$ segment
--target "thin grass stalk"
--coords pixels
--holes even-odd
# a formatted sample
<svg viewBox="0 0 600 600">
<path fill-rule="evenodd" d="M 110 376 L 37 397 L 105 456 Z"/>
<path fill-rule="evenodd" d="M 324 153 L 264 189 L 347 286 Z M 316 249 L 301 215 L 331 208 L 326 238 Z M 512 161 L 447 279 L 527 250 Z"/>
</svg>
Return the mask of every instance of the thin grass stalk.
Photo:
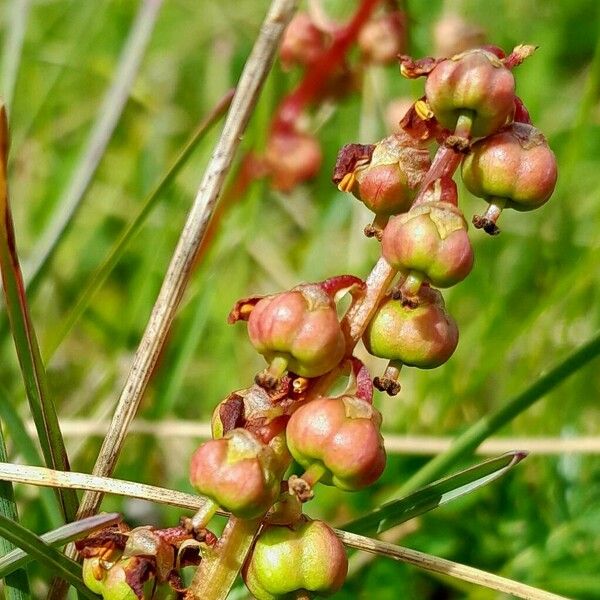
<svg viewBox="0 0 600 600">
<path fill-rule="evenodd" d="M 122 52 L 114 79 L 103 101 L 97 118 L 76 168 L 58 205 L 57 211 L 32 252 L 32 258 L 26 270 L 26 278 L 28 282 L 28 291 L 34 292 L 44 272 L 77 212 L 92 181 L 128 99 L 152 33 L 163 0 L 141 0 L 140 7 Z"/>
<path fill-rule="evenodd" d="M 4 581 L 4 593 L 6 600 L 25 600 L 30 597 L 28 576 L 25 569 L 20 569 L 7 576 Z M 8 481 L 2 481 L 0 484 L 0 515 L 11 521 L 19 522 L 12 484 Z M 0 551 L 3 556 L 14 550 L 15 546 L 8 540 L 0 537 Z M 1 425 L 0 428 L 0 460 L 7 461 L 7 453 Z"/>
<path fill-rule="evenodd" d="M 3 98 L 9 113 L 12 106 L 17 79 L 18 75 L 30 6 L 30 0 L 12 0 L 11 7 L 6 9 L 9 16 L 5 31 L 6 35 L 5 40 L 1 67 L 0 94 Z"/>
<path fill-rule="evenodd" d="M 527 600 L 567 600 L 561 596 L 490 573 L 458 563 L 407 548 L 339 530 L 334 530 L 345 545 L 380 556 L 386 556 L 429 571 L 452 577 Z"/>
<path fill-rule="evenodd" d="M 482 442 L 473 452 L 478 455 L 493 456 L 508 452 L 517 448 L 526 448 L 528 452 L 534 455 L 556 456 L 562 454 L 582 454 L 595 455 L 600 454 L 600 436 L 580 436 L 568 437 L 540 436 L 520 437 L 491 437 Z M 152 413 L 152 419 L 137 419 L 130 424 L 129 435 L 140 435 L 149 436 L 157 440 L 175 439 L 179 440 L 193 438 L 201 441 L 212 438 L 210 422 L 191 422 L 186 420 L 168 419 L 153 420 L 158 414 Z M 383 431 L 384 441 L 387 455 L 435 456 L 448 450 L 456 439 L 448 436 L 402 435 Z M 111 421 L 86 418 L 61 419 L 61 429 L 64 437 L 75 439 L 104 436 Z M 27 422 L 25 431 L 31 433 L 35 431 L 34 422 Z M 168 386 L 164 396 L 174 397 Z M 3 414 L 3 408 L 0 402 L 0 419 Z M 0 387 L 0 399 L 3 392 Z M 36 462 L 27 458 L 30 463 Z M 160 414 L 166 412 L 161 409 Z"/>
<path fill-rule="evenodd" d="M 62 80 L 63 75 L 70 72 L 71 57 L 79 55 L 86 49 L 86 44 L 90 44 L 92 39 L 89 33 L 92 19 L 97 18 L 97 14 L 103 6 L 107 4 L 108 0 L 98 0 L 96 3 L 81 4 L 81 11 L 78 16 L 80 21 L 71 41 L 65 50 L 59 63 L 51 75 L 47 72 L 48 82 L 35 107 L 25 123 L 21 123 L 19 130 L 14 132 L 12 143 L 12 156 L 19 156 L 22 145 L 35 128 L 49 101 L 55 97 L 58 85 Z M 13 163 L 14 157 L 9 164 Z"/>
<path fill-rule="evenodd" d="M 202 121 L 154 189 L 150 192 L 138 214 L 123 232 L 102 264 L 96 269 L 79 295 L 75 305 L 59 325 L 57 333 L 53 335 L 45 353 L 48 361 L 74 325 L 84 312 L 97 292 L 102 286 L 123 255 L 125 250 L 130 242 L 140 230 L 149 215 L 156 206 L 165 190 L 169 187 L 195 150 L 200 142 L 227 110 L 232 102 L 234 90 L 229 90 L 211 111 Z"/>
<path fill-rule="evenodd" d="M 0 385 L 0 419 L 3 423 L 16 453 L 28 464 L 37 465 L 43 465 L 43 460 L 35 442 L 36 430 L 35 423 L 31 422 L 25 426 L 19 414 L 13 405 L 9 395 L 4 388 Z M 43 489 L 40 493 L 39 500 L 44 512 L 45 521 L 53 528 L 59 527 L 63 520 L 57 498 L 51 490 Z"/>
<path fill-rule="evenodd" d="M 531 600 L 564 600 L 563 597 L 467 566 L 410 549 L 337 529 L 333 530 L 346 546 L 377 555 L 387 556 L 413 565 L 419 568 L 434 572 Z M 200 496 L 183 493 L 138 483 L 69 472 L 62 473 L 42 468 L 26 466 L 18 467 L 9 463 L 0 463 L 0 478 L 36 485 L 54 486 L 59 485 L 71 486 L 79 489 L 102 490 L 106 492 L 133 497 L 196 511 L 203 506 L 204 499 Z M 241 523 L 245 531 L 242 542 L 252 539 L 252 529 L 258 526 L 256 522 L 231 519 L 228 526 L 232 528 L 235 523 Z M 236 535 L 240 534 L 242 527 L 237 527 Z M 219 573 L 214 571 L 210 581 Z M 238 556 L 234 559 L 238 562 L 242 559 Z"/>
<path fill-rule="evenodd" d="M 409 479 L 390 494 L 389 499 L 403 496 L 435 479 L 443 474 L 460 460 L 472 454 L 481 443 L 491 435 L 510 422 L 537 401 L 555 388 L 566 379 L 600 355 L 600 332 L 587 342 L 572 352 L 557 365 L 536 381 L 522 392 L 511 399 L 503 406 L 490 414 L 483 417 L 457 438 L 449 449 L 435 457 Z"/>
<path fill-rule="evenodd" d="M 47 466 L 60 470 L 69 471 L 69 464 L 54 404 L 51 398 L 44 365 L 42 361 L 34 327 L 31 319 L 18 257 L 13 222 L 9 203 L 7 173 L 7 162 L 9 142 L 8 122 L 4 105 L 0 104 L 0 263 L 6 308 L 30 407 L 36 426 L 39 440 Z M 72 492 L 59 490 L 58 496 L 64 518 L 68 521 L 74 519 L 78 504 L 77 496 Z"/>
</svg>

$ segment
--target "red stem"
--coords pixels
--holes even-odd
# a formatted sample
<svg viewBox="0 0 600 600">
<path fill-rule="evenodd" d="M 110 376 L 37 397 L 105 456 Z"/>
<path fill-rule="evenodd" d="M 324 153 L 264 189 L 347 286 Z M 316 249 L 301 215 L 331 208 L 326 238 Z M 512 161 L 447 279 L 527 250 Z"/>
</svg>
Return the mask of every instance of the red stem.
<svg viewBox="0 0 600 600">
<path fill-rule="evenodd" d="M 318 284 L 321 289 L 332 298 L 340 291 L 344 289 L 355 288 L 360 291 L 363 291 L 365 287 L 365 282 L 357 276 L 351 275 L 340 275 L 329 278 Z"/>
<path fill-rule="evenodd" d="M 329 49 L 307 71 L 303 79 L 296 89 L 284 99 L 277 112 L 272 126 L 273 130 L 293 130 L 296 122 L 305 106 L 311 103 L 318 98 L 324 86 L 332 75 L 342 62 L 347 52 L 365 23 L 369 18 L 380 0 L 362 0 L 361 4 L 350 22 L 336 34 L 333 42 Z"/>
<path fill-rule="evenodd" d="M 463 157 L 461 153 L 445 146 L 440 146 L 435 156 L 432 164 L 422 183 L 418 194 L 414 201 L 413 206 L 420 204 L 427 196 L 427 191 L 430 185 L 439 178 L 446 177 L 451 178 L 458 167 Z"/>
</svg>

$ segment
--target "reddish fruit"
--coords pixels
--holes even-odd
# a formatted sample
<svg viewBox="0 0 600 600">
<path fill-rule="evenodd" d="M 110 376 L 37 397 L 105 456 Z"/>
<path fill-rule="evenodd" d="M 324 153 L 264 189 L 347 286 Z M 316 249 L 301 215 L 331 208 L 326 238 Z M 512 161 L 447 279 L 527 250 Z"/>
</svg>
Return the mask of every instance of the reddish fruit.
<svg viewBox="0 0 600 600">
<path fill-rule="evenodd" d="M 320 398 L 302 405 L 291 417 L 286 430 L 288 447 L 295 460 L 308 470 L 316 464 L 320 467 L 319 479 L 324 483 L 346 490 L 356 490 L 366 487 L 378 479 L 385 467 L 386 457 L 382 437 L 380 433 L 381 415 L 371 404 L 354 396 L 342 396 L 334 398 Z"/>
<path fill-rule="evenodd" d="M 343 584 L 346 577 L 348 564 L 344 546 L 331 528 L 322 521 L 300 521 L 292 526 L 266 526 L 257 538 L 251 555 L 243 569 L 243 578 L 252 595 L 259 600 L 275 600 L 292 597 L 294 593 L 304 590 L 311 595 L 328 596 L 339 590 Z"/>
<path fill-rule="evenodd" d="M 326 48 L 326 38 L 323 32 L 317 27 L 308 14 L 301 12 L 296 14 L 287 27 L 283 35 L 279 52 L 281 61 L 285 68 L 289 68 L 295 65 L 305 66 L 314 63 L 322 54 Z"/>
<path fill-rule="evenodd" d="M 442 295 L 439 291 L 423 285 L 418 293 L 418 306 L 414 308 L 407 306 L 400 300 L 396 300 L 389 296 L 381 304 L 366 330 L 363 339 L 368 351 L 373 355 L 410 366 L 426 369 L 434 368 L 446 362 L 455 350 L 458 342 L 458 329 L 456 323 L 446 311 Z"/>
<path fill-rule="evenodd" d="M 341 328 L 333 299 L 319 284 L 305 284 L 297 287 L 290 291 L 262 298 L 253 309 L 248 319 L 248 331 L 251 342 L 255 348 L 268 362 L 273 363 L 277 358 L 282 363 L 282 367 L 304 377 L 315 377 L 323 374 L 335 367 L 343 357 L 345 352 L 345 340 Z"/>
<path fill-rule="evenodd" d="M 376 144 L 369 159 L 350 164 L 345 175 L 335 167 L 338 186 L 340 190 L 351 192 L 377 215 L 386 216 L 403 212 L 409 209 L 417 189 L 430 167 L 429 151 L 421 144 L 403 131 L 383 139 Z M 350 145 L 343 148 L 338 157 L 338 165 L 344 162 L 344 153 L 349 153 L 355 145 Z"/>
<path fill-rule="evenodd" d="M 459 117 L 468 117 L 469 126 L 465 132 L 466 136 L 480 137 L 488 135 L 502 127 L 511 116 L 514 109 L 515 91 L 514 77 L 511 72 L 495 54 L 485 49 L 474 49 L 442 61 L 434 67 L 428 75 L 425 89 L 428 103 L 435 116 L 442 126 L 453 131 L 457 128 Z"/>
<path fill-rule="evenodd" d="M 432 201 L 416 205 L 407 213 L 392 217 L 384 230 L 382 240 L 382 255 L 394 268 L 418 278 L 425 279 L 438 287 L 449 287 L 464 279 L 472 269 L 474 258 L 472 249 L 467 232 L 467 224 L 459 208 L 449 202 Z"/>
<path fill-rule="evenodd" d="M 230 511 L 236 516 L 242 518 L 254 518 L 266 512 L 278 497 L 280 491 L 281 471 L 281 462 L 273 449 L 259 441 L 253 434 L 243 429 L 234 429 L 218 440 L 211 440 L 201 445 L 192 456 L 190 471 L 190 481 L 200 494 L 206 495 L 218 505 Z"/>
<path fill-rule="evenodd" d="M 312 135 L 293 131 L 287 132 L 276 131 L 271 136 L 268 141 L 265 153 L 265 161 L 271 175 L 271 180 L 274 187 L 283 192 L 288 192 L 300 184 L 315 177 L 320 170 L 323 158 L 321 148 L 316 138 Z"/>
<path fill-rule="evenodd" d="M 499 132 L 474 144 L 462 165 L 462 175 L 464 183 L 471 193 L 487 200 L 491 203 L 521 211 L 532 210 L 544 204 L 553 193 L 557 178 L 557 166 L 555 157 L 542 133 L 533 126 L 523 123 L 514 123 Z"/>
</svg>

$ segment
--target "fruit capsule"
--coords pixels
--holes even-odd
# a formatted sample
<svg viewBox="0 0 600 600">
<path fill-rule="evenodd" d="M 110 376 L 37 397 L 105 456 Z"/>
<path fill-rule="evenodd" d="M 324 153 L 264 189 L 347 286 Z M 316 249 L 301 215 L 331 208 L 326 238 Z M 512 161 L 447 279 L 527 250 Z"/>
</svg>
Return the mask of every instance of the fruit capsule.
<svg viewBox="0 0 600 600">
<path fill-rule="evenodd" d="M 426 280 L 436 287 L 449 287 L 464 279 L 472 269 L 474 256 L 467 232 L 467 224 L 459 208 L 450 202 L 431 201 L 416 205 L 408 212 L 391 218 L 384 230 L 382 238 L 382 254 L 389 264 L 407 276 L 403 289 L 408 296 L 416 296 L 422 282 Z"/>
<path fill-rule="evenodd" d="M 496 131 L 505 124 L 514 111 L 515 85 L 513 74 L 494 53 L 484 49 L 473 49 L 442 61 L 434 67 L 428 75 L 425 88 L 427 100 L 435 116 L 442 126 L 452 131 L 456 131 L 460 117 L 468 117 L 469 124 L 461 134 L 476 137 L 486 136 Z"/>
<path fill-rule="evenodd" d="M 415 192 L 422 181 L 430 166 L 429 152 L 422 144 L 404 132 L 400 132 L 383 139 L 371 148 L 372 154 L 366 153 L 364 158 L 359 155 L 358 160 L 351 160 L 351 155 L 358 149 L 370 147 L 353 144 L 345 146 L 339 153 L 334 176 L 334 181 L 340 190 L 350 192 L 379 217 L 386 217 L 408 210 L 414 198 Z"/>
<path fill-rule="evenodd" d="M 328 596 L 340 589 L 346 577 L 348 565 L 346 554 L 342 543 L 331 528 L 322 521 L 306 521 L 302 520 L 291 526 L 266 526 L 257 538 L 251 555 L 244 566 L 242 574 L 247 587 L 257 600 L 275 600 L 292 597 L 295 592 L 304 591 L 311 595 Z"/>
<path fill-rule="evenodd" d="M 308 476 L 302 476 L 312 487 L 316 479 L 344 490 L 358 490 L 371 484 L 379 478 L 385 466 L 386 458 L 382 437 L 380 433 L 381 415 L 369 402 L 354 396 L 345 396 L 331 398 L 319 398 L 302 405 L 291 417 L 286 430 L 288 447 L 295 460 L 307 469 Z"/>
<path fill-rule="evenodd" d="M 280 491 L 281 471 L 281 461 L 273 449 L 259 441 L 253 434 L 244 429 L 234 429 L 226 434 L 223 438 L 206 442 L 200 446 L 192 456 L 190 470 L 190 481 L 200 494 L 207 496 L 217 505 L 222 507 L 240 518 L 254 518 L 266 512 L 278 497 Z"/>
<path fill-rule="evenodd" d="M 265 162 L 269 170 L 273 187 L 283 192 L 289 192 L 298 185 L 315 177 L 320 170 L 323 158 L 321 148 L 318 141 L 313 135 L 291 131 L 275 131 L 269 138 L 265 152 Z"/>
<path fill-rule="evenodd" d="M 374 355 L 391 361 L 384 377 L 375 381 L 377 387 L 393 395 L 400 389 L 395 383 L 402 365 L 412 366 L 424 369 L 434 368 L 446 362 L 455 350 L 458 342 L 458 329 L 454 320 L 446 311 L 442 296 L 439 291 L 423 285 L 418 294 L 418 306 L 414 308 L 399 300 L 389 296 L 384 300 L 366 329 L 363 340 L 368 351 Z"/>
<path fill-rule="evenodd" d="M 325 51 L 326 45 L 325 35 L 315 24 L 308 14 L 299 11 L 290 22 L 283 34 L 279 52 L 281 61 L 285 68 L 289 68 L 295 65 L 300 65 L 305 66 L 314 63 L 321 55 Z"/>
<path fill-rule="evenodd" d="M 483 198 L 491 204 L 485 216 L 474 218 L 474 225 L 492 234 L 499 232 L 496 222 L 503 208 L 510 208 L 520 211 L 532 210 L 544 204 L 553 193 L 557 178 L 557 167 L 555 157 L 542 133 L 534 127 L 525 123 L 514 123 L 499 132 L 475 143 L 462 165 L 462 178 L 468 190 L 475 195 Z"/>
<path fill-rule="evenodd" d="M 269 363 L 268 369 L 257 376 L 256 382 L 269 388 L 274 387 L 286 371 L 308 378 L 320 376 L 333 368 L 342 360 L 345 353 L 345 339 L 339 320 L 334 299 L 337 292 L 347 288 L 351 294 L 362 293 L 365 282 L 351 275 L 340 275 L 316 284 L 302 284 L 289 291 L 269 296 L 240 300 L 229 314 L 229 322 L 234 323 L 239 320 L 247 320 L 250 340 L 255 348 Z"/>
</svg>

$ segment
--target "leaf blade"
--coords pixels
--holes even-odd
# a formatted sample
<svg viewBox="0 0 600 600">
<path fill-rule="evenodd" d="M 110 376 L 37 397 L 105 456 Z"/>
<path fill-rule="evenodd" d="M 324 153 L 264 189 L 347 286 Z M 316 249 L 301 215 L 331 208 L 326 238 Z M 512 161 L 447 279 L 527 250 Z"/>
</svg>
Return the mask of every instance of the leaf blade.
<svg viewBox="0 0 600 600">
<path fill-rule="evenodd" d="M 0 103 L 0 264 L 6 308 L 28 399 L 46 464 L 55 469 L 70 470 L 63 438 L 61 433 L 55 408 L 49 393 L 49 389 L 36 335 L 30 315 L 22 274 L 17 254 L 15 236 L 8 196 L 7 171 L 8 148 L 9 144 L 8 124 L 5 106 Z M 75 520 L 78 502 L 75 492 L 67 490 L 57 490 L 62 512 L 66 521 Z"/>
<path fill-rule="evenodd" d="M 401 499 L 392 501 L 382 505 L 370 513 L 345 525 L 341 528 L 352 533 L 366 535 L 370 533 L 380 533 L 419 515 L 431 510 L 469 493 L 497 479 L 513 468 L 527 455 L 522 452 L 514 451 L 485 461 L 474 466 L 434 482 Z"/>
<path fill-rule="evenodd" d="M 121 521 L 121 515 L 118 513 L 108 513 L 106 514 L 100 514 L 67 524 L 40 536 L 40 539 L 52 547 L 59 546 L 88 535 L 93 532 L 117 523 Z M 21 549 L 14 549 L 0 557 L 0 578 L 6 577 L 29 562 L 33 558 Z"/>
<path fill-rule="evenodd" d="M 45 564 L 59 576 L 74 586 L 82 596 L 91 600 L 97 600 L 97 596 L 86 587 L 81 578 L 81 567 L 74 561 L 68 558 L 49 545 L 29 530 L 0 514 L 0 535 L 7 539 L 39 561 Z"/>
</svg>

